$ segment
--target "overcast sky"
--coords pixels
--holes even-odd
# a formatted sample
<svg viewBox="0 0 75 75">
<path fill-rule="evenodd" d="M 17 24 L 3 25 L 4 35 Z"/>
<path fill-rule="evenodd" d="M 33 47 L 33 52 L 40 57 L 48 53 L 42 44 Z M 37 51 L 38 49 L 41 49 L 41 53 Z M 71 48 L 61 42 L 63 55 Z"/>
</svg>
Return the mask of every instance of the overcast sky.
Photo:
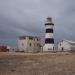
<svg viewBox="0 0 75 75">
<path fill-rule="evenodd" d="M 44 38 L 45 27 L 44 25 L 47 17 L 49 16 L 53 18 L 53 21 L 55 25 L 54 27 L 54 31 L 55 41 L 57 41 L 57 42 L 62 39 L 66 39 L 73 40 L 75 41 L 75 1 L 73 0 L 0 0 L 0 37 L 1 43 L 2 41 L 1 39 L 8 39 L 8 38 L 12 40 L 13 39 L 17 39 L 15 38 L 21 35 L 36 35 L 41 37 Z"/>
</svg>

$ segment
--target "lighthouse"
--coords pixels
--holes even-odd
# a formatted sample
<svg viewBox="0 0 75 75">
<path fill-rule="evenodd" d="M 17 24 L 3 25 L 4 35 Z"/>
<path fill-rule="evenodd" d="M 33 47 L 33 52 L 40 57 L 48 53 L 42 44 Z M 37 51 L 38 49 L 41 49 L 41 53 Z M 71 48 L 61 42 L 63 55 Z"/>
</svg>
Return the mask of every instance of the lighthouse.
<svg viewBox="0 0 75 75">
<path fill-rule="evenodd" d="M 54 30 L 53 31 L 54 24 L 51 17 L 48 17 L 46 22 L 45 25 L 45 44 L 43 48 L 43 51 L 54 51 L 54 34 L 53 36 Z"/>
</svg>

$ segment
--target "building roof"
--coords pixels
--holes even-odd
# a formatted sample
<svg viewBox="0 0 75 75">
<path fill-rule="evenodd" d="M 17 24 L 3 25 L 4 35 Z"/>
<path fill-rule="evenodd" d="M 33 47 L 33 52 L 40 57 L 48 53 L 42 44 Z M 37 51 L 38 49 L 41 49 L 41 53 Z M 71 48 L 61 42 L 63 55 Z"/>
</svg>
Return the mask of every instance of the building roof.
<svg viewBox="0 0 75 75">
<path fill-rule="evenodd" d="M 47 21 L 45 25 L 54 25 L 54 24 L 51 17 L 49 17 L 48 16 Z"/>
<path fill-rule="evenodd" d="M 75 42 L 74 41 L 66 40 L 62 40 L 65 41 L 72 45 L 75 45 Z"/>
<path fill-rule="evenodd" d="M 40 40 L 40 37 L 35 36 L 31 36 L 25 35 L 27 36 L 19 36 L 19 38 L 31 37 L 32 38 L 39 38 Z"/>
</svg>

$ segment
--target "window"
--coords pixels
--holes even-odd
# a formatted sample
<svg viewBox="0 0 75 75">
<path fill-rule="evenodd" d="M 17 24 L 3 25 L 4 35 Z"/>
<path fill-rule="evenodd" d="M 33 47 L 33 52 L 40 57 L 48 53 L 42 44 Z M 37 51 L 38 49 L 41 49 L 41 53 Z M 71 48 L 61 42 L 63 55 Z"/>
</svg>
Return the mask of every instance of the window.
<svg viewBox="0 0 75 75">
<path fill-rule="evenodd" d="M 29 37 L 30 40 L 33 40 L 33 37 Z"/>
<path fill-rule="evenodd" d="M 30 44 L 30 48 L 32 44 L 30 42 L 29 46 Z"/>
<path fill-rule="evenodd" d="M 60 45 L 61 47 L 61 42 Z"/>
<path fill-rule="evenodd" d="M 34 40 L 35 42 L 35 37 Z"/>
<path fill-rule="evenodd" d="M 40 47 L 40 44 L 37 44 L 37 47 Z"/>
<path fill-rule="evenodd" d="M 22 46 L 24 46 L 24 43 L 22 43 Z"/>
<path fill-rule="evenodd" d="M 38 47 L 38 44 L 37 45 Z"/>
<path fill-rule="evenodd" d="M 60 41 L 63 42 L 63 41 L 64 40 Z"/>
<path fill-rule="evenodd" d="M 54 46 L 53 49 L 54 51 Z"/>
<path fill-rule="evenodd" d="M 35 47 L 35 42 L 34 45 Z"/>
<path fill-rule="evenodd" d="M 37 38 L 37 42 L 38 41 L 41 39 Z"/>
<path fill-rule="evenodd" d="M 37 37 L 37 42 L 39 40 Z"/>
<path fill-rule="evenodd" d="M 61 51 L 64 51 L 64 47 L 60 48 L 63 50 Z"/>
</svg>

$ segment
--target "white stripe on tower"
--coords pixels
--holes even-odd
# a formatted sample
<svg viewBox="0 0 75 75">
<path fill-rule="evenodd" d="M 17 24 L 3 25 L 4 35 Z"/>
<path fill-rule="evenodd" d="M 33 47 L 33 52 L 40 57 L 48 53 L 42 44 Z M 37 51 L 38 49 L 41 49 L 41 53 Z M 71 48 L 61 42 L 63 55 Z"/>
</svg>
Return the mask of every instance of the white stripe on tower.
<svg viewBox="0 0 75 75">
<path fill-rule="evenodd" d="M 44 51 L 53 51 L 54 49 L 54 38 L 53 33 L 54 33 L 53 29 L 54 25 L 52 21 L 52 19 L 53 18 L 49 17 L 48 16 L 47 21 L 45 25 L 46 29 L 45 34 L 45 44 L 43 48 Z"/>
<path fill-rule="evenodd" d="M 47 28 L 45 29 L 50 28 L 52 29 L 54 26 L 53 26 L 48 25 L 44 27 Z"/>
<path fill-rule="evenodd" d="M 53 33 L 46 33 L 45 36 L 46 34 L 45 38 L 54 38 L 54 37 Z"/>
</svg>

